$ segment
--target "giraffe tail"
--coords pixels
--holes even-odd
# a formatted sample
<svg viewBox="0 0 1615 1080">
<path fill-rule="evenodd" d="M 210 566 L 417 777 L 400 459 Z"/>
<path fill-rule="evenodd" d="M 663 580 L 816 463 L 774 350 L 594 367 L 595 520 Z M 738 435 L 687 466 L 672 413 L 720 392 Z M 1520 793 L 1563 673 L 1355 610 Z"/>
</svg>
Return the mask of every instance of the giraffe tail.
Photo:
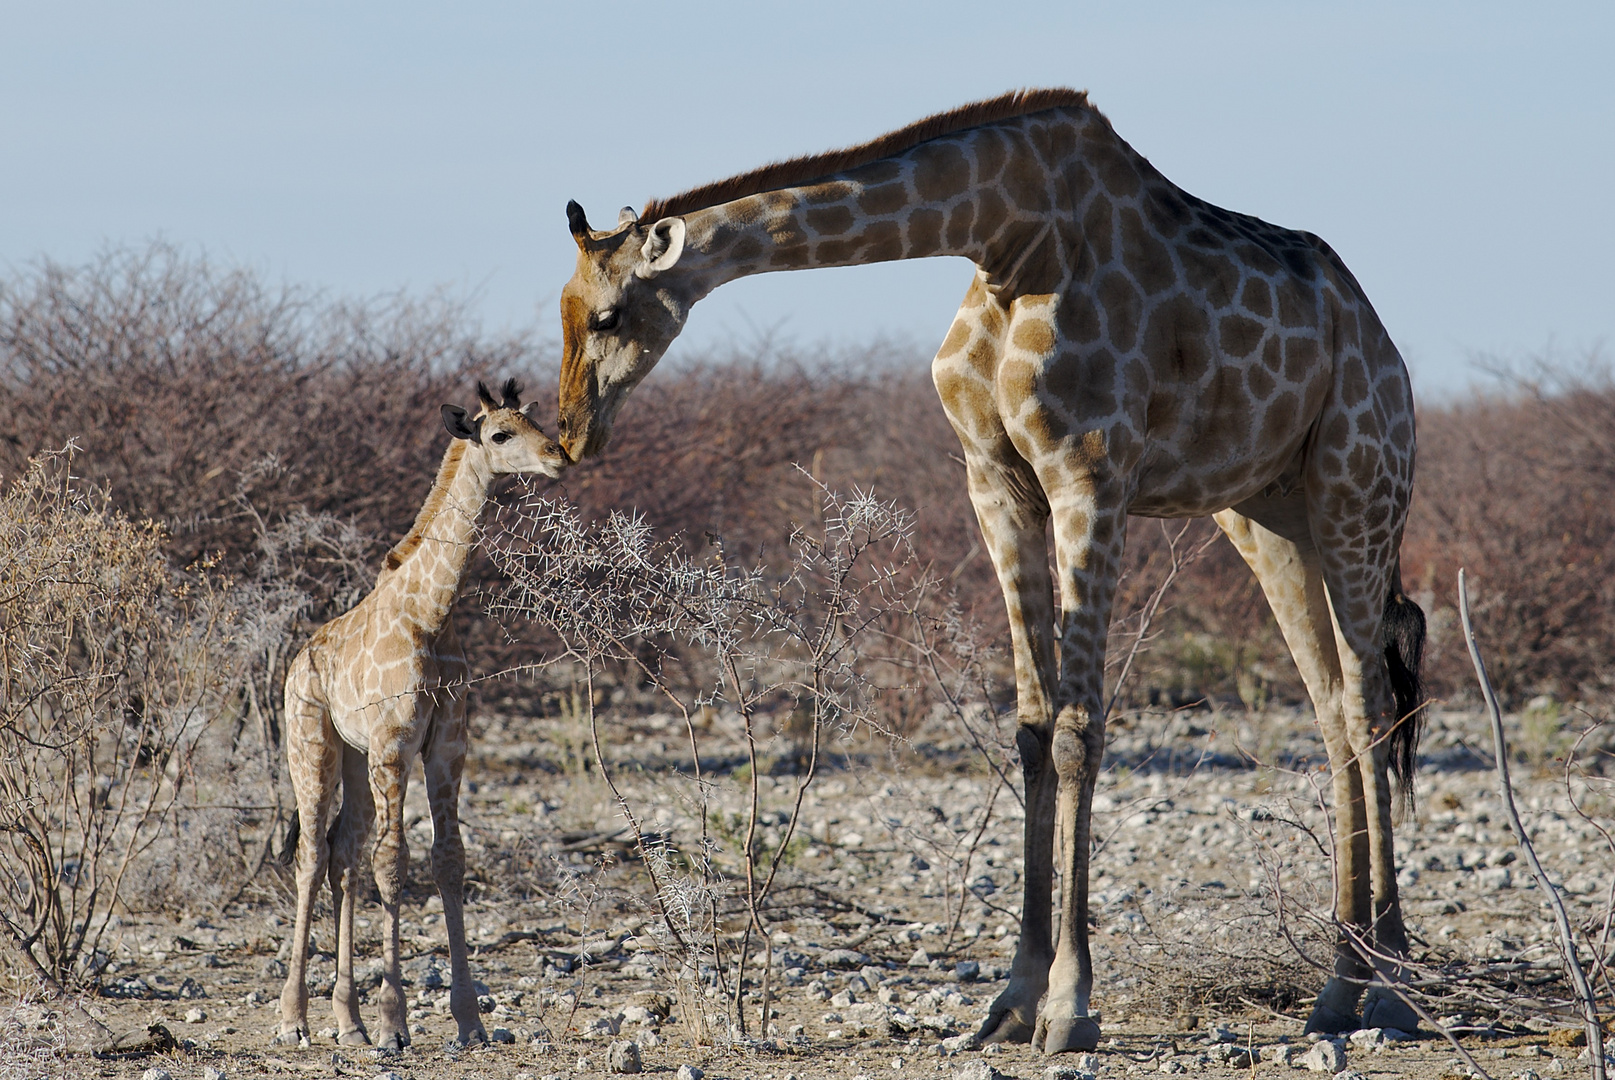
<svg viewBox="0 0 1615 1080">
<path fill-rule="evenodd" d="M 277 861 L 284 866 L 291 866 L 295 864 L 297 848 L 300 837 L 301 827 L 299 811 L 293 808 L 288 826 L 285 840 Z"/>
<path fill-rule="evenodd" d="M 1385 656 L 1396 713 L 1396 722 L 1388 739 L 1391 769 L 1399 781 L 1399 791 L 1405 808 L 1413 807 L 1417 751 L 1424 720 L 1424 700 L 1421 677 L 1422 655 L 1426 637 L 1426 620 L 1421 608 L 1402 590 L 1399 575 L 1396 585 L 1388 596 L 1382 626 Z"/>
</svg>

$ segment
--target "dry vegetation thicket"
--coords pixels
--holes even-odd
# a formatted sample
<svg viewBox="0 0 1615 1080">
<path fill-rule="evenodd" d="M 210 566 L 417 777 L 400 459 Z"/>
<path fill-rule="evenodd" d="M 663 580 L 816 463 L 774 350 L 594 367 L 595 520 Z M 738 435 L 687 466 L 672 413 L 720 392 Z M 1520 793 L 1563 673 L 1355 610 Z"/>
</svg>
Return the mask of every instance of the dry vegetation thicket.
<svg viewBox="0 0 1615 1080">
<path fill-rule="evenodd" d="M 242 737 L 239 690 L 250 644 L 228 582 L 206 565 L 177 570 L 166 560 L 159 526 L 132 521 L 72 475 L 71 452 L 42 455 L 0 497 L 0 806 L 0 915 L 14 962 L 48 985 L 96 975 L 107 958 L 105 940 L 132 903 L 172 903 L 192 888 L 238 887 L 252 872 L 252 855 L 239 846 L 240 835 L 201 804 L 224 794 L 257 801 L 267 793 L 259 761 Z M 205 777 L 197 774 L 200 754 L 209 738 L 228 738 L 234 745 L 217 748 Z"/>
<path fill-rule="evenodd" d="M 560 646 L 537 663 L 566 665 L 568 677 L 583 688 L 581 715 L 592 745 L 593 761 L 632 833 L 634 850 L 644 861 L 657 916 L 651 932 L 695 1027 L 730 1028 L 704 1013 L 698 992 L 710 985 L 728 998 L 734 1032 L 745 1037 L 750 1019 L 766 1019 L 781 974 L 771 942 L 774 921 L 802 908 L 775 894 L 808 884 L 792 863 L 806 841 L 798 836 L 803 800 L 827 759 L 865 752 L 915 732 L 913 718 L 888 707 L 896 694 L 928 700 L 967 729 L 993 725 L 981 647 L 913 548 L 913 515 L 862 492 L 847 496 L 819 487 L 813 523 L 793 529 L 774 563 L 740 559 L 717 541 L 693 555 L 677 542 L 657 541 L 642 519 L 619 512 L 592 526 L 571 506 L 532 494 L 489 522 L 485 543 L 504 582 L 486 603 L 519 636 L 524 625 L 544 629 Z M 687 788 L 678 794 L 701 825 L 682 847 L 665 834 L 646 836 L 645 813 L 618 788 L 602 750 L 594 684 L 612 668 L 631 672 L 688 738 Z M 738 731 L 745 759 L 726 778 L 743 786 L 739 813 L 714 804 L 714 742 L 701 731 L 715 722 Z M 783 806 L 764 806 L 763 777 L 770 772 L 791 776 Z M 1001 737 L 988 753 L 1002 785 L 1007 758 Z M 528 651 L 543 656 L 546 637 L 538 636 Z"/>
<path fill-rule="evenodd" d="M 252 575 L 263 555 L 261 535 L 292 515 L 329 516 L 352 530 L 345 549 L 373 559 L 410 523 L 442 449 L 436 406 L 463 398 L 474 377 L 523 376 L 534 394 L 555 380 L 555 351 L 544 338 L 482 335 L 459 307 L 441 298 L 350 303 L 291 288 L 273 289 L 249 273 L 223 270 L 167 247 L 112 252 L 85 268 L 46 264 L 0 284 L 0 474 L 15 479 L 33 455 L 77 439 L 82 473 L 132 519 L 160 522 L 171 561 L 185 567 L 207 553 L 234 575 Z M 718 535 L 747 558 L 781 550 L 793 522 L 812 520 L 816 484 L 871 490 L 915 511 L 914 549 L 988 631 L 1003 630 L 1002 601 L 968 503 L 956 441 L 931 390 L 923 355 L 885 343 L 835 355 L 763 344 L 664 366 L 636 394 L 607 454 L 567 475 L 561 489 L 591 520 L 631 507 L 662 537 Z M 1615 527 L 1615 386 L 1606 367 L 1592 359 L 1541 367 L 1492 391 L 1422 409 L 1419 481 L 1404 550 L 1404 577 L 1431 615 L 1430 687 L 1439 697 L 1471 697 L 1467 663 L 1456 638 L 1455 569 L 1466 565 L 1485 599 L 1478 615 L 1498 636 L 1493 674 L 1506 703 L 1596 701 L 1609 690 L 1608 656 L 1615 651 L 1615 586 L 1608 564 Z M 1179 577 L 1152 649 L 1139 659 L 1135 697 L 1173 704 L 1215 698 L 1252 706 L 1305 699 L 1253 577 L 1227 544 L 1217 543 Z M 352 594 L 352 566 L 314 544 L 278 564 L 316 598 L 311 621 L 337 614 Z M 1143 593 L 1164 553 L 1157 523 L 1133 521 L 1126 562 Z M 474 664 L 486 670 L 520 661 L 502 650 L 499 629 L 463 612 Z M 1139 598 L 1124 588 L 1117 609 L 1133 611 Z"/>
</svg>

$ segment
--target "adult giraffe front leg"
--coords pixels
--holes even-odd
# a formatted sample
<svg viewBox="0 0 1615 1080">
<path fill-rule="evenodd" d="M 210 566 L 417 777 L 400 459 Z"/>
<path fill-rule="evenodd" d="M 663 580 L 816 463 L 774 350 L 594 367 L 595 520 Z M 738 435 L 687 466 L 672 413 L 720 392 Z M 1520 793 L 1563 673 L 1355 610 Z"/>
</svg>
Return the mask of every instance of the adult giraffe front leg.
<svg viewBox="0 0 1615 1080">
<path fill-rule="evenodd" d="M 1054 953 L 1052 930 L 1053 839 L 1058 779 L 1052 766 L 1050 749 L 1054 734 L 1051 690 L 1054 680 L 1053 603 L 1045 535 L 1047 514 L 1028 467 L 1020 460 L 967 458 L 971 497 L 1006 598 L 1017 679 L 1018 748 L 1023 771 L 1025 799 L 1023 903 L 1020 936 L 1007 987 L 996 997 L 976 1037 L 980 1043 L 1032 1041 L 1040 1002 L 1047 990 Z"/>
<path fill-rule="evenodd" d="M 1048 1054 L 1096 1049 L 1101 1031 L 1090 1013 L 1093 971 L 1088 935 L 1088 889 L 1092 802 L 1105 744 L 1104 664 L 1111 604 L 1121 562 L 1126 526 L 1125 500 L 1115 488 L 1093 475 L 1086 463 L 1078 463 L 1078 482 L 1067 481 L 1056 487 L 1045 477 L 1045 488 L 1063 492 L 1051 504 L 1061 601 L 1061 672 L 1050 757 L 1058 782 L 1058 808 L 1065 826 L 1059 860 L 1062 883 L 1059 944 L 1050 973 L 1047 997 L 1040 1011 L 1032 1043 Z"/>
<path fill-rule="evenodd" d="M 1024 889 L 1021 930 L 1008 986 L 997 996 L 975 1038 L 980 1042 L 1030 1042 L 1054 953 L 1051 929 L 1052 843 L 1057 779 L 1049 766 L 1056 667 L 1053 634 L 1053 598 L 1045 534 L 1049 510 L 1036 476 L 1007 433 L 999 410 L 995 382 L 1009 315 L 977 274 L 932 366 L 933 381 L 966 457 L 968 489 L 986 547 L 997 573 L 1006 603 L 1017 683 L 1018 743 L 1025 784 Z"/>
</svg>

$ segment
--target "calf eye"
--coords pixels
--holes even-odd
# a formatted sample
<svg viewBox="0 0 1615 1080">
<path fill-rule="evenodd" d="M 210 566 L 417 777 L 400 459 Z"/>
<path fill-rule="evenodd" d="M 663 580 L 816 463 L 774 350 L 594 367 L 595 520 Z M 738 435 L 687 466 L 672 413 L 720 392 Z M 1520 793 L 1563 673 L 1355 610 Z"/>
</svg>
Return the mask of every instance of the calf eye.
<svg viewBox="0 0 1615 1080">
<path fill-rule="evenodd" d="M 513 436 L 509 433 L 504 431 L 495 432 L 491 437 L 491 441 L 497 444 L 502 444 L 509 441 Z"/>
<path fill-rule="evenodd" d="M 589 329 L 596 331 L 608 331 L 613 329 L 618 325 L 620 314 L 615 308 L 591 314 L 589 318 Z"/>
</svg>

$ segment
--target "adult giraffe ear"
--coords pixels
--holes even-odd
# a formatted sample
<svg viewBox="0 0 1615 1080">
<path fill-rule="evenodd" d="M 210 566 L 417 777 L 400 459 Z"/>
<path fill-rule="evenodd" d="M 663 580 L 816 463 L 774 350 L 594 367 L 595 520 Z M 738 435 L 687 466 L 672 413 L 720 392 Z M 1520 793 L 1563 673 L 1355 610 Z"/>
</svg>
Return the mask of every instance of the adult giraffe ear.
<svg viewBox="0 0 1615 1080">
<path fill-rule="evenodd" d="M 566 211 L 569 230 L 580 249 L 587 250 L 586 246 L 590 240 L 590 228 L 584 210 L 578 202 L 572 200 L 567 203 Z"/>
<path fill-rule="evenodd" d="M 445 404 L 440 408 L 445 429 L 455 438 L 466 440 L 480 444 L 481 417 L 471 418 L 464 408 L 450 404 Z"/>
<path fill-rule="evenodd" d="M 625 206 L 619 211 L 618 228 L 638 222 L 638 213 L 630 206 Z"/>
<path fill-rule="evenodd" d="M 635 275 L 642 279 L 650 279 L 674 266 L 678 261 L 684 249 L 686 234 L 686 225 L 681 217 L 665 217 L 656 222 L 651 228 L 641 249 L 642 260 L 635 270 Z"/>
</svg>

